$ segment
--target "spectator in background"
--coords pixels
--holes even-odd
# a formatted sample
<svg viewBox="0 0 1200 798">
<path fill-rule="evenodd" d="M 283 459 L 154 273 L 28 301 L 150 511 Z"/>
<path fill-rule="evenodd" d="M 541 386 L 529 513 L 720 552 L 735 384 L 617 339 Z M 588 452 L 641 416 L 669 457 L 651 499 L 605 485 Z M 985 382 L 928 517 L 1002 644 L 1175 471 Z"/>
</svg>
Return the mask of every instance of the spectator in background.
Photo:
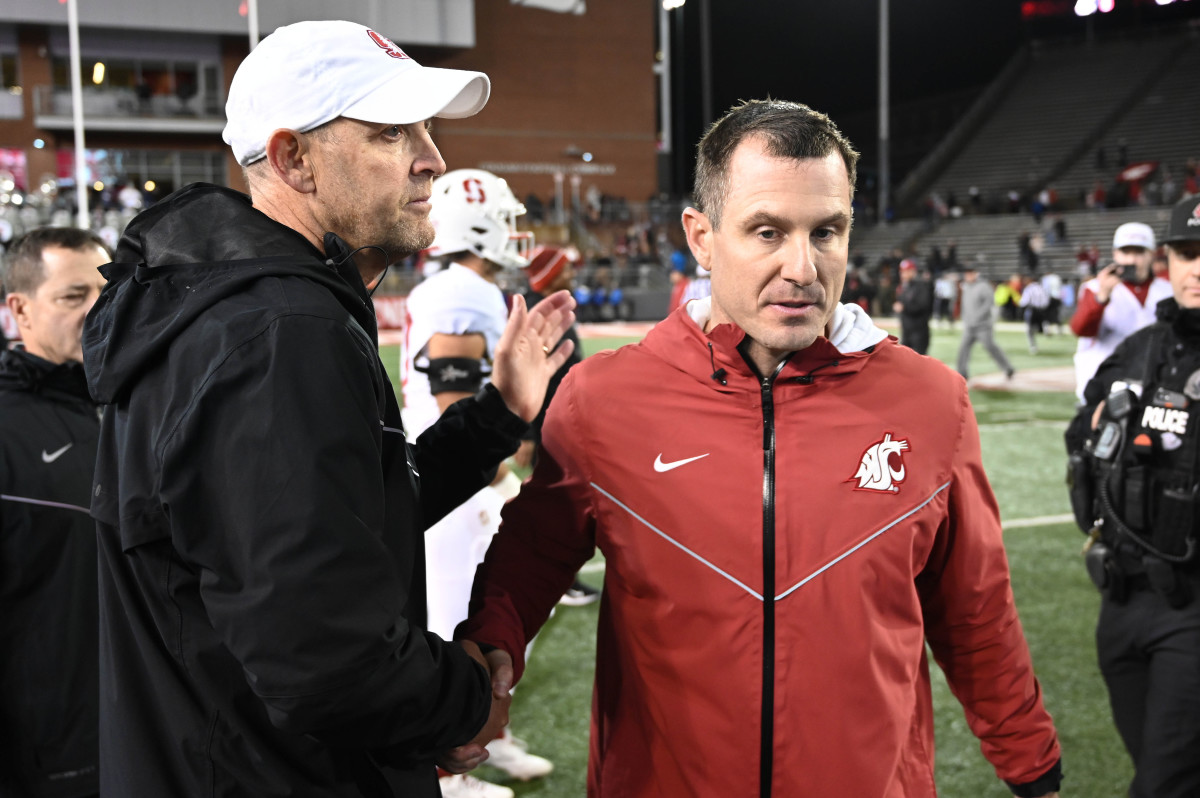
<svg viewBox="0 0 1200 798">
<path fill-rule="evenodd" d="M 105 282 L 98 269 L 112 258 L 101 240 L 91 232 L 69 228 L 35 228 L 16 241 L 4 260 L 3 280 L 7 305 L 24 341 L 0 356 L 0 650 L 0 795 L 23 798 L 95 796 L 98 792 L 99 670 L 96 537 L 89 511 L 99 426 L 98 409 L 89 396 L 82 366 L 81 335 L 84 320 Z"/>
<path fill-rule="evenodd" d="M 930 253 L 927 260 L 928 273 L 935 278 L 939 276 L 945 268 L 942 252 L 938 246 L 935 245 L 930 248 Z"/>
<path fill-rule="evenodd" d="M 1061 314 L 1063 281 L 1059 275 L 1053 272 L 1048 272 L 1039 280 L 1049 299 L 1049 304 L 1044 315 L 1044 328 L 1052 325 L 1055 329 L 1055 334 L 1062 334 Z"/>
<path fill-rule="evenodd" d="M 1035 336 L 1042 333 L 1045 315 L 1050 303 L 1050 298 L 1039 280 L 1027 277 L 1023 281 L 1023 287 L 1019 303 L 1025 324 L 1028 344 L 1030 354 L 1035 355 L 1039 352 Z"/>
<path fill-rule="evenodd" d="M 1023 269 L 1031 273 L 1036 273 L 1038 266 L 1038 255 L 1033 246 L 1033 235 L 1026 230 L 1020 234 L 1018 238 L 1018 261 Z"/>
<path fill-rule="evenodd" d="M 947 245 L 947 249 L 945 259 L 945 265 L 948 270 L 957 270 L 960 265 L 958 258 L 957 243 L 956 239 L 950 239 Z"/>
<path fill-rule="evenodd" d="M 866 279 L 864 270 L 858 269 L 849 269 L 847 275 L 840 300 L 844 304 L 854 304 L 869 312 L 872 298 L 874 293 L 873 288 Z"/>
<path fill-rule="evenodd" d="M 957 369 L 964 379 L 968 378 L 970 354 L 975 343 L 981 343 L 1009 380 L 1015 371 L 1002 349 L 994 341 L 994 325 L 997 312 L 991 287 L 986 281 L 981 279 L 977 267 L 970 264 L 964 268 L 960 299 L 962 334 L 957 360 Z"/>
<path fill-rule="evenodd" d="M 933 311 L 933 289 L 929 280 L 919 272 L 914 258 L 906 258 L 901 262 L 899 270 L 901 283 L 892 309 L 899 315 L 901 327 L 901 344 L 909 347 L 921 354 L 927 354 L 930 341 L 930 321 Z"/>
<path fill-rule="evenodd" d="M 686 305 L 693 300 L 707 298 L 711 293 L 711 281 L 709 273 L 703 266 L 698 264 L 695 269 L 694 275 L 685 288 L 682 295 L 681 304 Z"/>
<path fill-rule="evenodd" d="M 1070 322 L 1071 329 L 1079 339 L 1075 355 L 1076 393 L 1080 402 L 1084 401 L 1084 390 L 1101 363 L 1114 352 L 1118 344 L 1135 331 L 1154 322 L 1157 302 L 1172 296 L 1171 282 L 1152 275 L 1152 264 L 1156 245 L 1154 231 L 1145 223 L 1132 222 L 1120 225 L 1114 233 L 1112 248 L 1113 261 L 1099 271 L 1097 275 L 1083 284 L 1079 296 L 1078 307 Z"/>
<path fill-rule="evenodd" d="M 1080 283 L 1078 279 L 1072 278 L 1062 282 L 1060 293 L 1061 304 L 1060 313 L 1060 320 L 1064 319 L 1069 320 L 1073 318 L 1077 302 L 1079 287 Z"/>
<path fill-rule="evenodd" d="M 948 329 L 953 329 L 954 323 L 954 308 L 958 293 L 958 287 L 955 273 L 948 270 L 936 276 L 934 283 L 935 309 L 935 318 Z"/>
<path fill-rule="evenodd" d="M 684 297 L 689 281 L 686 271 L 686 266 L 677 266 L 673 263 L 668 275 L 671 288 L 668 304 L 668 314 L 676 308 L 684 305 Z"/>
<path fill-rule="evenodd" d="M 1007 281 L 997 283 L 994 292 L 994 301 L 999 310 L 1001 319 L 1005 321 L 1016 321 L 1019 316 L 1019 304 L 1021 293 L 1022 279 L 1019 274 L 1015 274 Z"/>
</svg>

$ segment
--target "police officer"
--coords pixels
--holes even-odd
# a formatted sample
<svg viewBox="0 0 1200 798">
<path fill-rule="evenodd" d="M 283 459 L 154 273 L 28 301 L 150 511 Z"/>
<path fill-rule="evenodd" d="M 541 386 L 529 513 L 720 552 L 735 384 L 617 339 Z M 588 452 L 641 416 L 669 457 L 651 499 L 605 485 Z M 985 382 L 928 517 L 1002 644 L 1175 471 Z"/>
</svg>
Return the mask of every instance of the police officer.
<svg viewBox="0 0 1200 798">
<path fill-rule="evenodd" d="M 1200 447 L 1200 197 L 1192 196 L 1173 207 L 1166 238 L 1172 296 L 1157 304 L 1157 322 L 1129 336 L 1099 368 L 1085 390 L 1085 403 L 1066 434 L 1071 457 L 1072 503 L 1078 523 L 1091 535 L 1086 555 L 1089 574 L 1103 593 L 1097 632 L 1099 663 L 1108 688 L 1115 723 L 1136 768 L 1130 798 L 1168 798 L 1200 795 Z"/>
</svg>

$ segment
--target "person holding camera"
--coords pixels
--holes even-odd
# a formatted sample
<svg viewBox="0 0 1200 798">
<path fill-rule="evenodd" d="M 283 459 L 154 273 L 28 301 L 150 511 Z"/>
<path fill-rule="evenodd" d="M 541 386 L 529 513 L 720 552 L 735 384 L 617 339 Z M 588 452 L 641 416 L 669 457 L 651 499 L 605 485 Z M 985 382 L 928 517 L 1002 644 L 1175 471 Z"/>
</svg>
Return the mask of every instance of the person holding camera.
<svg viewBox="0 0 1200 798">
<path fill-rule="evenodd" d="M 1114 721 L 1136 768 L 1129 798 L 1180 798 L 1200 795 L 1200 647 L 1200 422 L 1200 197 L 1191 197 L 1174 206 L 1166 239 L 1172 295 L 1156 305 L 1157 322 L 1130 335 L 1102 365 L 1086 387 L 1084 404 L 1067 430 L 1072 508 L 1079 526 L 1090 535 L 1084 551 L 1089 575 L 1103 593 L 1096 637 L 1100 667 L 1108 689 Z"/>
<path fill-rule="evenodd" d="M 1132 333 L 1154 322 L 1156 304 L 1172 295 L 1171 286 L 1167 280 L 1154 276 L 1152 266 L 1156 245 L 1154 231 L 1145 223 L 1132 222 L 1120 225 L 1113 234 L 1113 261 L 1084 283 L 1080 292 L 1078 308 L 1070 323 L 1071 329 L 1079 338 L 1074 360 L 1076 375 L 1076 393 L 1080 402 L 1084 402 L 1084 390 L 1102 362 L 1113 353 L 1119 344 Z"/>
</svg>

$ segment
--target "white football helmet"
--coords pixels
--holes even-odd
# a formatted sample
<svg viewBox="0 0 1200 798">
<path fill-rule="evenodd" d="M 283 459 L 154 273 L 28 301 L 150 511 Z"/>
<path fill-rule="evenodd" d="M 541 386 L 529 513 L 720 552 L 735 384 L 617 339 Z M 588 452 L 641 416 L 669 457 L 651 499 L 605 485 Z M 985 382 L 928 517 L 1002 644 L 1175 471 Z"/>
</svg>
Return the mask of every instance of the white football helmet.
<svg viewBox="0 0 1200 798">
<path fill-rule="evenodd" d="M 516 218 L 526 212 L 524 205 L 518 201 L 505 180 L 487 171 L 476 169 L 459 169 L 447 173 L 433 182 L 430 219 L 436 231 L 435 239 L 428 251 L 429 258 L 440 258 L 460 252 L 470 252 L 507 269 L 519 269 L 528 265 L 528 253 L 533 245 L 533 233 L 517 231 Z"/>
</svg>

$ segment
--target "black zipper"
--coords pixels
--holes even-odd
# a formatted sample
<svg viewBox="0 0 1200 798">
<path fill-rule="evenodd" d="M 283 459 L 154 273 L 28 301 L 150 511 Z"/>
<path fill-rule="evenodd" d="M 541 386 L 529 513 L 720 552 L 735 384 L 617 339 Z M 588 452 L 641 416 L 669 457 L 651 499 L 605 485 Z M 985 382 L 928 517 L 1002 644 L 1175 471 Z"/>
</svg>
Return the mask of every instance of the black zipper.
<svg viewBox="0 0 1200 798">
<path fill-rule="evenodd" d="M 780 363 L 771 376 L 762 378 L 760 385 L 762 402 L 764 475 L 763 481 L 763 625 L 762 698 L 760 725 L 761 742 L 760 753 L 760 798 L 770 798 L 772 791 L 774 704 L 775 617 L 775 442 L 775 431 L 772 389 L 774 380 L 783 367 L 785 361 Z"/>
</svg>

